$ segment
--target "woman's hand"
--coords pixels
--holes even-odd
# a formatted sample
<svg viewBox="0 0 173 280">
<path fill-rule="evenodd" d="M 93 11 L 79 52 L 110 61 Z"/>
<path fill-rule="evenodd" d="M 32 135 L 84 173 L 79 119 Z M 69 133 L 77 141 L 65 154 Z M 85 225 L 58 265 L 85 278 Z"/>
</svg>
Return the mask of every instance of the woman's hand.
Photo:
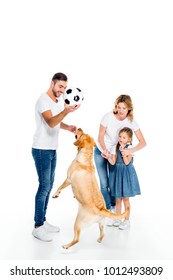
<svg viewBox="0 0 173 280">
<path fill-rule="evenodd" d="M 125 148 L 125 149 L 120 147 L 120 149 L 122 156 L 126 156 L 134 154 L 133 153 L 133 148 Z"/>
<path fill-rule="evenodd" d="M 101 156 L 107 159 L 110 157 L 110 153 L 106 148 L 101 155 L 103 155 Z"/>
</svg>

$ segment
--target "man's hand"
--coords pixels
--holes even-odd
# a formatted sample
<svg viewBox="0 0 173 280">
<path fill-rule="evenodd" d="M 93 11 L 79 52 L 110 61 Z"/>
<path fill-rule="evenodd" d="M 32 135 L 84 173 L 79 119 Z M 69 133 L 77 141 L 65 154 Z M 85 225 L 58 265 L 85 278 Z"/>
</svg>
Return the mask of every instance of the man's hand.
<svg viewBox="0 0 173 280">
<path fill-rule="evenodd" d="M 65 102 L 64 107 L 64 108 L 67 112 L 68 113 L 75 111 L 81 106 L 79 105 L 68 106 Z"/>
<path fill-rule="evenodd" d="M 76 134 L 77 128 L 77 127 L 73 125 L 69 125 L 68 127 L 68 131 L 72 132 L 72 133 Z"/>
</svg>

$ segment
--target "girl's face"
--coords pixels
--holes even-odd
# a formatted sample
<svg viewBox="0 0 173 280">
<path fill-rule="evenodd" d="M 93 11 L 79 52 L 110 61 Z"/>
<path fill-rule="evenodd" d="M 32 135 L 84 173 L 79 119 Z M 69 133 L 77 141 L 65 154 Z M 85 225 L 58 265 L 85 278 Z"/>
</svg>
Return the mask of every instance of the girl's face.
<svg viewBox="0 0 173 280">
<path fill-rule="evenodd" d="M 128 113 L 128 108 L 126 104 L 127 103 L 121 102 L 117 104 L 117 109 L 119 118 L 122 120 L 126 118 Z"/>
<path fill-rule="evenodd" d="M 120 146 L 124 146 L 128 143 L 131 142 L 131 138 L 128 136 L 127 132 L 121 132 L 119 135 L 119 141 L 118 139 Z"/>
</svg>

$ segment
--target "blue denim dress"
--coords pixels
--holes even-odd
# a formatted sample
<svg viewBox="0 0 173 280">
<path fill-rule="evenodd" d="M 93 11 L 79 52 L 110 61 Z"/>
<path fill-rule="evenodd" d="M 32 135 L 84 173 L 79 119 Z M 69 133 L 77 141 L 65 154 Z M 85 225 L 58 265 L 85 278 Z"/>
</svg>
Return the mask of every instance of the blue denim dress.
<svg viewBox="0 0 173 280">
<path fill-rule="evenodd" d="M 133 163 L 133 157 L 131 160 L 129 164 L 125 166 L 120 150 L 117 151 L 117 156 L 116 165 L 112 166 L 110 170 L 109 183 L 112 195 L 116 197 L 117 198 L 121 198 L 132 197 L 136 195 L 140 195 L 141 194 L 140 187 L 138 179 Z"/>
</svg>

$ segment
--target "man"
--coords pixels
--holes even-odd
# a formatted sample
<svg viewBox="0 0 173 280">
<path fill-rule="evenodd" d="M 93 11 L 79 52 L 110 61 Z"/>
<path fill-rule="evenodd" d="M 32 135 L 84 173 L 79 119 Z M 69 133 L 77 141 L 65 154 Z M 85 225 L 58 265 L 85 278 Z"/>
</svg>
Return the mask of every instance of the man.
<svg viewBox="0 0 173 280">
<path fill-rule="evenodd" d="M 67 86 L 68 79 L 66 75 L 62 73 L 56 73 L 53 77 L 49 88 L 47 92 L 42 94 L 37 101 L 35 108 L 36 130 L 33 141 L 32 150 L 32 155 L 35 162 L 38 177 L 39 185 L 36 195 L 35 200 L 35 217 L 34 215 L 35 224 L 34 228 L 32 232 L 33 236 L 43 241 L 51 241 L 52 239 L 51 232 L 57 232 L 60 230 L 59 228 L 49 224 L 46 220 L 46 212 L 48 204 L 50 193 L 53 185 L 55 173 L 56 161 L 56 151 L 58 147 L 58 141 L 60 128 L 67 130 L 71 132 L 75 133 L 77 127 L 73 125 L 68 125 L 61 121 L 71 112 L 73 112 L 79 108 L 79 106 L 65 106 L 63 111 L 60 104 L 59 98 L 64 92 Z"/>
</svg>

